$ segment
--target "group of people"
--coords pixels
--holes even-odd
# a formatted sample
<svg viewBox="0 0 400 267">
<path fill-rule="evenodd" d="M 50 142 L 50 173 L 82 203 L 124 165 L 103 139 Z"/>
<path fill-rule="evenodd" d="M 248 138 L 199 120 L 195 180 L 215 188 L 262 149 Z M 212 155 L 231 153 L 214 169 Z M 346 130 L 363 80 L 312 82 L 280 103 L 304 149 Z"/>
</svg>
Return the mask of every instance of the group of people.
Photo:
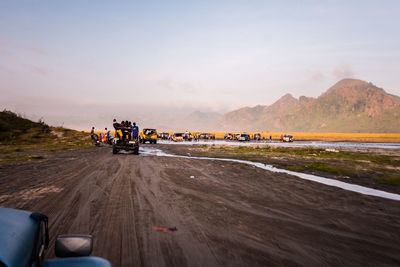
<svg viewBox="0 0 400 267">
<path fill-rule="evenodd" d="M 113 122 L 113 126 L 115 130 L 115 135 L 113 136 L 123 140 L 138 140 L 139 136 L 139 128 L 136 124 L 135 122 L 125 121 L 121 121 L 119 124 L 114 118 Z M 92 127 L 91 132 L 91 137 L 92 141 L 96 144 L 103 143 L 110 143 L 110 145 L 113 138 L 110 131 L 106 128 L 105 128 L 103 133 L 96 134 L 95 131 L 95 127 Z"/>
<path fill-rule="evenodd" d="M 111 135 L 110 131 L 106 128 L 105 127 L 104 133 L 99 133 L 98 136 L 95 132 L 95 127 L 92 127 L 91 134 L 91 138 L 93 142 L 108 143 L 112 142 L 111 141 Z"/>
<path fill-rule="evenodd" d="M 113 126 L 115 130 L 115 136 L 123 140 L 137 140 L 139 137 L 139 128 L 136 124 L 135 122 L 127 121 L 122 121 L 119 124 L 115 118 L 113 121 Z"/>
</svg>

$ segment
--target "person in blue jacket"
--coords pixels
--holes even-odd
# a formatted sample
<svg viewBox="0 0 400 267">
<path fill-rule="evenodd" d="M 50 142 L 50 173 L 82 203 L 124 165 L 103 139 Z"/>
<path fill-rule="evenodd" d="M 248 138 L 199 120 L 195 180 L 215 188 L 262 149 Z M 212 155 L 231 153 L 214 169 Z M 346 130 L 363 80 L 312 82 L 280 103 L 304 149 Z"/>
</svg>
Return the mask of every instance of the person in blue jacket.
<svg viewBox="0 0 400 267">
<path fill-rule="evenodd" d="M 132 139 L 133 139 L 137 140 L 138 138 L 139 132 L 139 128 L 134 121 L 132 124 Z"/>
</svg>

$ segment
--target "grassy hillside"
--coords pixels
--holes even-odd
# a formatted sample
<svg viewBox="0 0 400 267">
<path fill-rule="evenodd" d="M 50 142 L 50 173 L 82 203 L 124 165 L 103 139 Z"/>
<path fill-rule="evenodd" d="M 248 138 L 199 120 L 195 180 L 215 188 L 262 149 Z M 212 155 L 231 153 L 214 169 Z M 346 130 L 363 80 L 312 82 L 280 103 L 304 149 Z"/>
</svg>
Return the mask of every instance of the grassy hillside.
<svg viewBox="0 0 400 267">
<path fill-rule="evenodd" d="M 0 112 L 0 162 L 8 162 L 25 160 L 40 159 L 46 157 L 49 153 L 62 150 L 77 149 L 91 147 L 90 136 L 86 133 L 60 127 L 52 127 L 46 124 L 42 121 L 34 122 L 28 119 L 22 117 L 10 111 L 5 110 L 5 111 Z"/>
<path fill-rule="evenodd" d="M 51 132 L 50 127 L 43 122 L 34 122 L 28 119 L 23 118 L 20 116 L 10 111 L 4 110 L 6 111 L 0 112 L 0 143 L 26 142 L 35 142 L 42 138 L 49 137 Z"/>
</svg>

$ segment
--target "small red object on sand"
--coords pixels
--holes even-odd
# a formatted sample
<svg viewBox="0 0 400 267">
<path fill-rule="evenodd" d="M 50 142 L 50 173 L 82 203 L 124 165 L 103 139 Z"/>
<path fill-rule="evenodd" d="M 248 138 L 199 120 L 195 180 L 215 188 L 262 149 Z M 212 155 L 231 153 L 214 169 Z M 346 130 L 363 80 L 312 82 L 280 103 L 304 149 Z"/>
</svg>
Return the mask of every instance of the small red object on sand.
<svg viewBox="0 0 400 267">
<path fill-rule="evenodd" d="M 177 231 L 177 228 L 175 227 L 169 227 L 169 228 L 167 227 L 153 226 L 153 230 L 158 232 L 162 232 L 164 233 Z"/>
</svg>

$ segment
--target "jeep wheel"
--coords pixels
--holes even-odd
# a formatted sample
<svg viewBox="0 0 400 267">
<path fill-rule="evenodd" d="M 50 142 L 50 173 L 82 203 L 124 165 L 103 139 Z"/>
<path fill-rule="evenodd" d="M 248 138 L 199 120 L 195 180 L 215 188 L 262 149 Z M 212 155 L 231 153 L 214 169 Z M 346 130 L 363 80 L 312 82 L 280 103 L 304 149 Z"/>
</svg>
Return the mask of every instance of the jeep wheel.
<svg viewBox="0 0 400 267">
<path fill-rule="evenodd" d="M 135 154 L 133 155 L 139 155 L 139 148 L 137 148 L 139 147 L 135 148 L 133 153 Z"/>
<path fill-rule="evenodd" d="M 112 149 L 113 154 L 117 154 L 118 153 L 118 149 L 117 148 L 113 146 L 113 151 Z"/>
</svg>

